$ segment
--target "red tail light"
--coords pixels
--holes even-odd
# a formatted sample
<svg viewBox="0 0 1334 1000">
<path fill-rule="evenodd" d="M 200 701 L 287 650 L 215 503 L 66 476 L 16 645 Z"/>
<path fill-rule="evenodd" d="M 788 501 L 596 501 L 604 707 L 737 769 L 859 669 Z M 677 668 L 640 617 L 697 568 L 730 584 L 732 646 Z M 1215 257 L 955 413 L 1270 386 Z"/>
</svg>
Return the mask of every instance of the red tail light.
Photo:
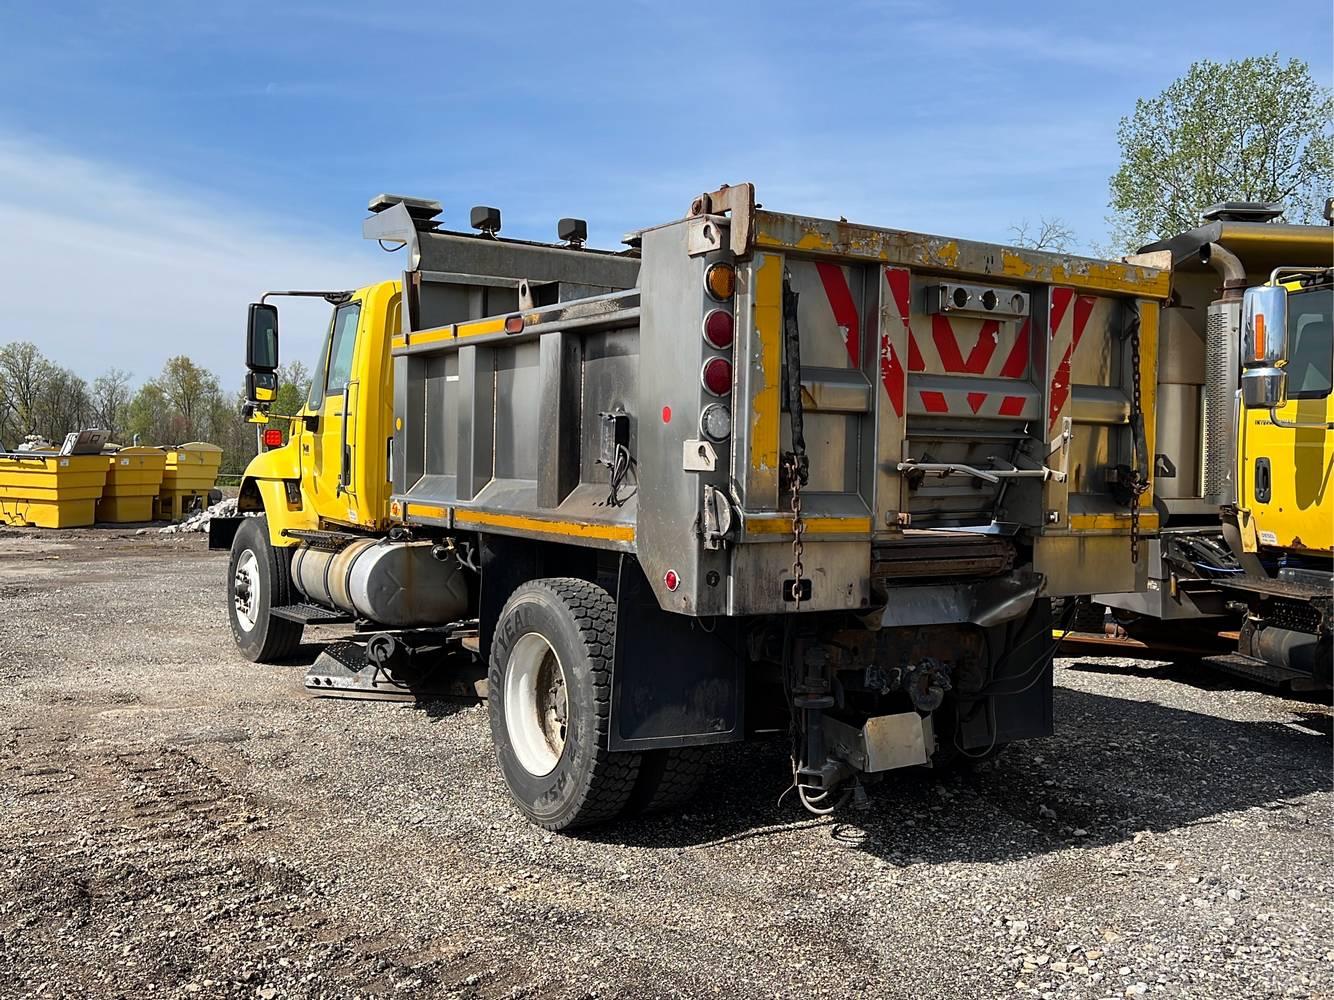
<svg viewBox="0 0 1334 1000">
<path fill-rule="evenodd" d="M 720 309 L 714 309 L 707 314 L 703 323 L 703 336 L 710 346 L 720 350 L 730 349 L 733 343 L 734 333 L 734 323 L 732 315 L 726 310 Z"/>
<path fill-rule="evenodd" d="M 731 392 L 732 384 L 732 365 L 727 359 L 716 357 L 706 361 L 701 373 L 701 379 L 705 390 L 716 396 L 725 396 Z"/>
<path fill-rule="evenodd" d="M 266 428 L 263 432 L 263 442 L 266 447 L 278 447 L 283 445 L 283 434 L 281 430 L 277 428 Z"/>
</svg>

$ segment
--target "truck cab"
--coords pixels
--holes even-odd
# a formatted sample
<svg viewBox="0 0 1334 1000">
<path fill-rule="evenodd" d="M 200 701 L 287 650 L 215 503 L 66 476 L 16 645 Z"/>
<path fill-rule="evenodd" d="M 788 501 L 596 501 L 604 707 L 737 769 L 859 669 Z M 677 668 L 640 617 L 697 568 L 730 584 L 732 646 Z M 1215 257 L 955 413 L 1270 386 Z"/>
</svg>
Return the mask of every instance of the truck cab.
<svg viewBox="0 0 1334 1000">
<path fill-rule="evenodd" d="M 344 292 L 317 293 L 333 304 L 329 327 L 314 363 L 308 397 L 296 415 L 270 418 L 267 412 L 272 390 L 263 383 L 274 379 L 277 368 L 278 310 L 267 300 L 290 293 L 267 293 L 251 310 L 248 341 L 273 344 L 250 349 L 248 414 L 260 429 L 261 451 L 246 470 L 238 499 L 241 512 L 265 512 L 269 534 L 275 546 L 291 544 L 283 532 L 289 529 L 316 529 L 322 525 L 377 532 L 388 528 L 389 498 L 388 443 L 393 437 L 392 372 L 389 350 L 391 331 L 398 328 L 402 297 L 401 282 L 390 280 Z"/>
<path fill-rule="evenodd" d="M 1334 225 L 1296 225 L 1281 221 L 1282 205 L 1227 201 L 1206 210 L 1202 226 L 1146 247 L 1133 260 L 1171 268 L 1172 298 L 1164 314 L 1157 392 L 1160 402 L 1155 464 L 1157 502 L 1162 519 L 1159 536 L 1149 545 L 1148 586 L 1140 592 L 1094 595 L 1110 611 L 1105 630 L 1114 640 L 1211 654 L 1210 665 L 1268 684 L 1323 688 L 1330 683 L 1331 534 L 1334 530 L 1334 407 L 1331 401 L 1330 261 L 1334 259 Z"/>
<path fill-rule="evenodd" d="M 1334 267 L 1279 267 L 1264 285 L 1246 290 L 1241 331 L 1242 365 L 1237 454 L 1237 505 L 1223 511 L 1225 530 L 1243 571 L 1230 582 L 1230 593 L 1242 599 L 1246 609 L 1240 636 L 1240 652 L 1252 660 L 1290 671 L 1320 687 L 1331 685 L 1331 606 L 1334 600 L 1334 397 Z"/>
</svg>

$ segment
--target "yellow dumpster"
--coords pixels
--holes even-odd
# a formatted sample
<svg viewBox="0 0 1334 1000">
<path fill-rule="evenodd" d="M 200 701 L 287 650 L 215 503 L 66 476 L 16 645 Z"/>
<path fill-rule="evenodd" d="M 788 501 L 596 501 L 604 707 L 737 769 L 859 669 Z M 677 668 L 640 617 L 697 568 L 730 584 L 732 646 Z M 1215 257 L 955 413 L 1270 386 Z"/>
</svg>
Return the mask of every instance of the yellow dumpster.
<svg viewBox="0 0 1334 1000">
<path fill-rule="evenodd" d="M 97 502 L 96 517 L 99 522 L 120 523 L 147 521 L 152 519 L 154 502 L 160 491 L 168 455 L 159 448 L 139 447 L 128 447 L 103 458 L 109 461 L 108 475 L 101 499 Z"/>
<path fill-rule="evenodd" d="M 222 459 L 222 448 L 206 442 L 191 442 L 168 450 L 160 490 L 157 517 L 178 521 L 194 504 L 206 505 L 208 492 L 214 487 Z"/>
<path fill-rule="evenodd" d="M 94 524 L 96 504 L 102 493 L 108 472 L 107 456 L 99 454 L 85 455 L 60 455 L 53 453 L 19 452 L 0 454 L 0 523 L 55 528 L 88 526 Z"/>
</svg>

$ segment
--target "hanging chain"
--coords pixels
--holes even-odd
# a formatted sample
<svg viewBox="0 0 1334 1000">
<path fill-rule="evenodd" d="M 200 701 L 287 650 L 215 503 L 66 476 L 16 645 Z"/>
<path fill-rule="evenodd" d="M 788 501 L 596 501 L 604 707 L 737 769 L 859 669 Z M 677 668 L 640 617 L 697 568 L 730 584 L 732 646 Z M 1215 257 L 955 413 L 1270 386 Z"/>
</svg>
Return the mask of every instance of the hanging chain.
<svg viewBox="0 0 1334 1000">
<path fill-rule="evenodd" d="M 799 610 L 802 598 L 802 583 L 804 575 L 804 566 L 803 562 L 805 525 L 802 511 L 800 458 L 794 453 L 787 456 L 787 461 L 792 509 L 793 553 L 792 571 L 793 579 L 791 594 L 795 610 Z"/>
<path fill-rule="evenodd" d="M 1136 428 L 1143 426 L 1141 375 L 1141 349 L 1140 326 L 1137 315 L 1131 331 L 1132 386 L 1131 391 L 1131 426 L 1133 435 Z M 1139 539 L 1140 497 L 1149 489 L 1149 479 L 1146 472 L 1137 467 L 1131 470 L 1130 495 L 1130 550 L 1132 565 L 1139 562 Z M 1140 455 L 1139 462 L 1148 462 L 1148 456 Z"/>
</svg>

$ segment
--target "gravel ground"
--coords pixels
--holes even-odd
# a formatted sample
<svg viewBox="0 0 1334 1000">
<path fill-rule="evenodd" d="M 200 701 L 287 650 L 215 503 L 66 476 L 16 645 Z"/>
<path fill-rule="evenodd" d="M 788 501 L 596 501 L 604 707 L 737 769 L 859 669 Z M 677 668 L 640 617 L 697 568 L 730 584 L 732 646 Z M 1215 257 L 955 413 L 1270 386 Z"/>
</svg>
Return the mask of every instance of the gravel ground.
<svg viewBox="0 0 1334 1000">
<path fill-rule="evenodd" d="M 871 809 L 821 821 L 777 800 L 789 774 L 781 747 L 759 744 L 720 751 L 717 780 L 685 814 L 627 822 L 574 839 L 529 827 L 509 804 L 490 750 L 484 707 L 435 702 L 417 706 L 307 699 L 301 666 L 255 667 L 234 654 L 221 601 L 226 556 L 207 552 L 205 538 L 96 530 L 51 533 L 5 530 L 0 532 L 0 996 L 11 997 L 769 997 L 1334 997 L 1334 869 L 1331 850 L 1331 712 L 1320 699 L 1291 700 L 1201 670 L 1113 660 L 1058 660 L 1055 738 L 1017 746 L 970 774 L 897 773 L 873 790 Z"/>
</svg>

